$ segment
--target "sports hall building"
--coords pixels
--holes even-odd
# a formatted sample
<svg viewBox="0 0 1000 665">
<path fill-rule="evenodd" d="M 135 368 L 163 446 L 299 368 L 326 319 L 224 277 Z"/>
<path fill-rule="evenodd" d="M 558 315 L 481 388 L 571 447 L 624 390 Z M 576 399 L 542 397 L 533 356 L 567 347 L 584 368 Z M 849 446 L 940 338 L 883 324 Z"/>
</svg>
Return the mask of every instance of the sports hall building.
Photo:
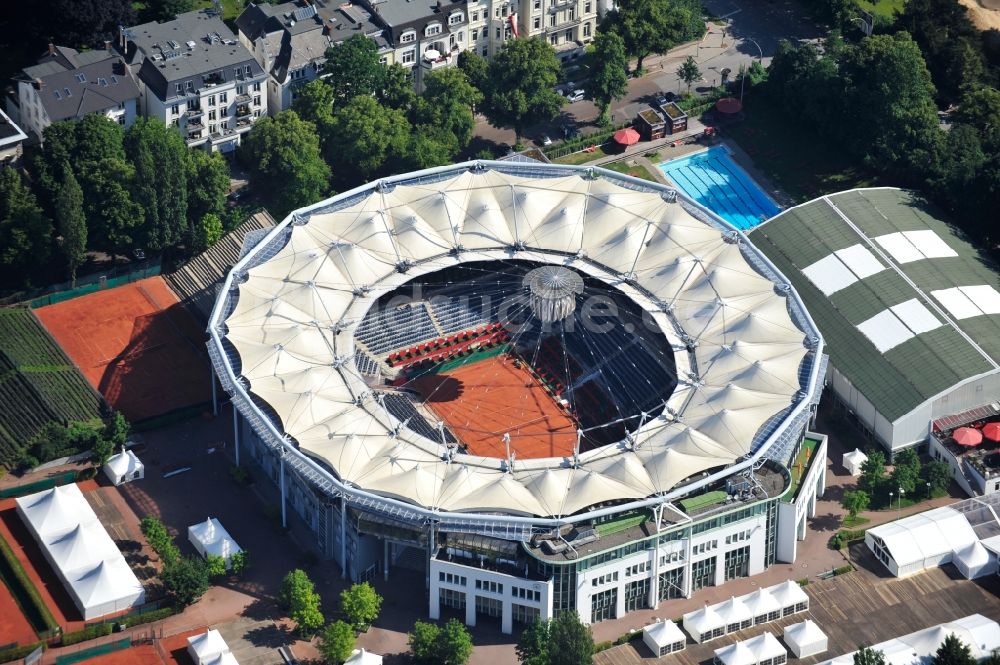
<svg viewBox="0 0 1000 665">
<path fill-rule="evenodd" d="M 771 261 L 726 222 L 668 187 L 596 168 L 513 162 L 473 162 L 386 178 L 296 211 L 245 251 L 221 289 L 209 323 L 209 348 L 220 385 L 233 398 L 238 462 L 256 464 L 280 487 L 282 518 L 300 520 L 313 535 L 315 548 L 352 580 L 390 577 L 397 566 L 425 574 L 430 618 L 455 611 L 469 623 L 497 620 L 502 630 L 571 609 L 593 623 L 763 571 L 777 561 L 792 561 L 824 482 L 826 438 L 808 432 L 825 376 L 824 342 L 796 292 Z"/>
</svg>

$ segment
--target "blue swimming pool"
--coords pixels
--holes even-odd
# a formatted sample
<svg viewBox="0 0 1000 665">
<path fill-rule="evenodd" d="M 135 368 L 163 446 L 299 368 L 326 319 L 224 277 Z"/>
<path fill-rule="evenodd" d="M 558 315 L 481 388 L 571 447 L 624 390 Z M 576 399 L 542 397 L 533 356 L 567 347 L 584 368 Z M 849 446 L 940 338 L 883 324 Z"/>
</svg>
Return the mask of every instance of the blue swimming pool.
<svg viewBox="0 0 1000 665">
<path fill-rule="evenodd" d="M 780 209 L 743 169 L 736 164 L 723 146 L 715 146 L 704 152 L 662 163 L 658 166 L 680 190 L 741 230 L 748 230 L 778 213 Z"/>
</svg>

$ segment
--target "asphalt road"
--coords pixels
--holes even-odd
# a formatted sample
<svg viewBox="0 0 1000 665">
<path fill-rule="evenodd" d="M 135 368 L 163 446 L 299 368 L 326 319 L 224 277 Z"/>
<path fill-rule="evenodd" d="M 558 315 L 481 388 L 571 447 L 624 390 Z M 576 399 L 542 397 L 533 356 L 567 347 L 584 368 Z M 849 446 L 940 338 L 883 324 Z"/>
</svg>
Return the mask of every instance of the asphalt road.
<svg viewBox="0 0 1000 665">
<path fill-rule="evenodd" d="M 663 91 L 684 92 L 687 86 L 677 76 L 676 70 L 689 55 L 694 56 L 702 72 L 702 80 L 692 85 L 692 92 L 705 91 L 720 83 L 722 70 L 728 68 L 735 75 L 741 66 L 749 66 L 754 59 L 768 65 L 780 40 L 802 41 L 818 39 L 822 34 L 822 29 L 803 18 L 801 8 L 792 0 L 704 0 L 704 7 L 725 24 L 707 23 L 708 32 L 702 40 L 683 45 L 663 55 L 647 57 L 643 63 L 647 73 L 643 77 L 630 80 L 627 97 L 612 103 L 610 111 L 615 123 L 634 116 L 639 110 L 647 106 Z M 535 139 L 544 132 L 555 140 L 561 136 L 559 127 L 569 124 L 585 134 L 596 130 L 597 107 L 587 100 L 565 105 L 555 121 L 528 129 L 525 139 Z M 514 144 L 514 130 L 493 127 L 481 117 L 476 126 L 474 142 L 469 153 L 500 143 Z"/>
</svg>

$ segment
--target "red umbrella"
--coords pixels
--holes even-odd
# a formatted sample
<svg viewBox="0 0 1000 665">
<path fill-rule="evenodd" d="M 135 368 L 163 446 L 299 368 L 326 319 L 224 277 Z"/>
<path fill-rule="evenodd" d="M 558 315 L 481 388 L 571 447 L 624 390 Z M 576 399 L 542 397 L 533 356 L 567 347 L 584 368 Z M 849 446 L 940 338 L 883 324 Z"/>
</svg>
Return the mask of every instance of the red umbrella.
<svg viewBox="0 0 1000 665">
<path fill-rule="evenodd" d="M 636 144 L 641 138 L 639 133 L 633 128 L 629 127 L 615 132 L 613 136 L 614 141 L 620 144 L 627 146 Z"/>
<path fill-rule="evenodd" d="M 1000 422 L 991 422 L 984 426 L 981 431 L 984 438 L 993 442 L 1000 442 Z"/>
<path fill-rule="evenodd" d="M 973 447 L 980 444 L 983 439 L 983 434 L 978 430 L 968 427 L 959 427 L 952 433 L 952 437 L 960 446 Z"/>
<path fill-rule="evenodd" d="M 731 97 L 726 97 L 718 100 L 716 104 L 716 110 L 724 114 L 738 114 L 742 109 L 742 104 L 738 99 Z"/>
</svg>

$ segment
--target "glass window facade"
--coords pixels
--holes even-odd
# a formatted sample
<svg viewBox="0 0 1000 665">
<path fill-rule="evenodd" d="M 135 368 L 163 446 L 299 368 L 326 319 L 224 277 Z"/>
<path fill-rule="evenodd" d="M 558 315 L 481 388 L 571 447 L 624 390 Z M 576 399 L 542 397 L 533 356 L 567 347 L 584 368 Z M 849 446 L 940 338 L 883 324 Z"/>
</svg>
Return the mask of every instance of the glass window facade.
<svg viewBox="0 0 1000 665">
<path fill-rule="evenodd" d="M 613 588 L 591 595 L 591 622 L 594 623 L 608 619 L 615 618 L 617 599 L 617 588 Z"/>
</svg>

